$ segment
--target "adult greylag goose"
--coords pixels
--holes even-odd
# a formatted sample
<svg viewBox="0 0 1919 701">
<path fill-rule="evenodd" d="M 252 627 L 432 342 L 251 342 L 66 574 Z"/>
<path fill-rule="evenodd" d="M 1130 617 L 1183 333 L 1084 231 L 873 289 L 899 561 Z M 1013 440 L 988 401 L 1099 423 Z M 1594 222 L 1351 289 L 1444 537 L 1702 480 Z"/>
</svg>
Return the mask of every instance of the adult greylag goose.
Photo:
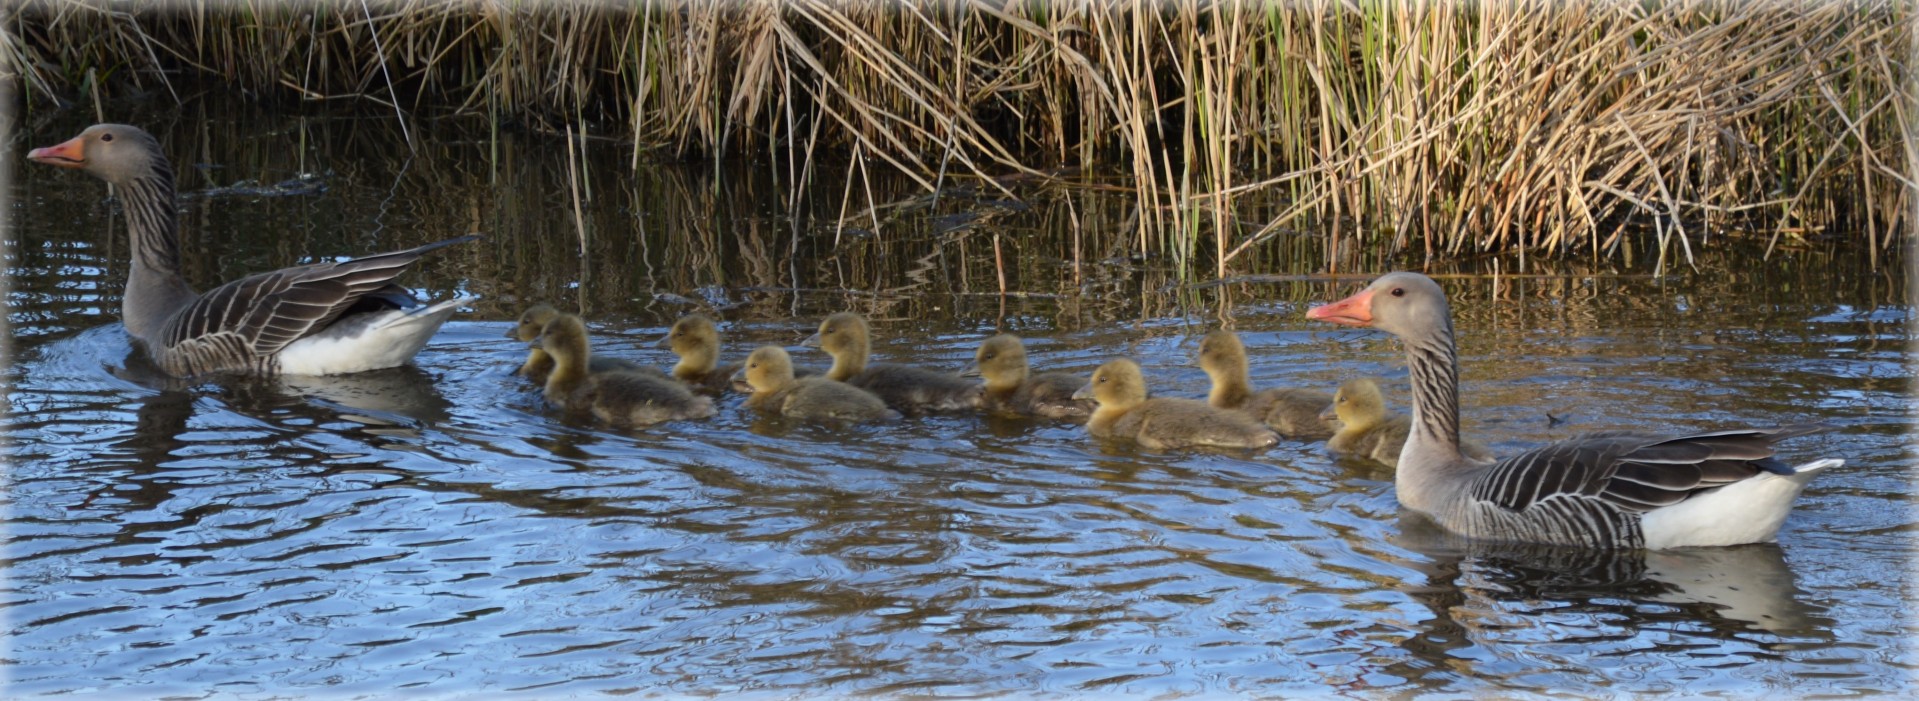
<svg viewBox="0 0 1919 701">
<path fill-rule="evenodd" d="M 1099 403 L 1086 425 L 1089 433 L 1095 437 L 1131 439 L 1150 449 L 1174 449 L 1191 447 L 1240 448 L 1267 448 L 1277 443 L 1278 435 L 1243 413 L 1215 408 L 1200 400 L 1173 398 L 1147 398 L 1147 389 L 1140 367 L 1128 358 L 1110 360 L 1095 371 L 1087 385 L 1075 393 L 1074 398 L 1093 398 Z"/>
<path fill-rule="evenodd" d="M 546 400 L 566 413 L 592 415 L 607 424 L 622 428 L 648 425 L 670 420 L 704 418 L 715 414 L 710 398 L 693 394 L 685 385 L 663 375 L 622 371 L 594 373 L 588 371 L 590 352 L 587 330 L 582 320 L 573 314 L 561 314 L 547 324 L 538 341 L 556 363 L 543 389 Z"/>
<path fill-rule="evenodd" d="M 851 422 L 899 419 L 901 414 L 889 408 L 878 396 L 859 388 L 821 376 L 795 378 L 789 354 L 782 347 L 768 345 L 757 349 L 750 354 L 738 377 L 753 389 L 746 406 L 759 411 L 811 421 L 838 421 Z"/>
<path fill-rule="evenodd" d="M 739 371 L 739 366 L 720 366 L 721 341 L 717 327 L 713 320 L 701 314 L 690 314 L 678 320 L 661 343 L 679 356 L 679 360 L 669 374 L 698 391 L 714 394 L 724 393 L 732 384 L 732 378 Z"/>
<path fill-rule="evenodd" d="M 156 139 L 138 127 L 100 123 L 59 145 L 31 150 L 29 160 L 58 167 L 79 169 L 116 186 L 127 216 L 133 261 L 121 308 L 125 330 L 165 373 L 185 377 L 228 371 L 259 375 L 349 373 L 397 366 L 409 361 L 468 296 L 425 306 L 392 280 L 428 251 L 478 238 L 470 235 L 403 250 L 344 261 L 317 263 L 248 276 L 197 294 L 181 275 L 173 172 Z"/>
<path fill-rule="evenodd" d="M 1217 408 L 1235 410 L 1245 413 L 1267 425 L 1284 437 L 1305 440 L 1321 440 L 1333 435 L 1334 427 L 1321 413 L 1333 403 L 1333 396 L 1321 391 L 1291 388 L 1270 388 L 1256 392 L 1251 389 L 1249 378 L 1249 362 L 1242 342 L 1234 332 L 1226 329 L 1215 329 L 1202 338 L 1196 361 L 1212 381 L 1207 403 Z"/>
<path fill-rule="evenodd" d="M 543 303 L 531 306 L 519 317 L 514 327 L 507 332 L 507 337 L 530 343 L 537 339 L 549 322 L 561 315 L 554 307 Z M 543 348 L 535 345 L 529 348 L 528 356 L 516 373 L 543 387 L 554 366 L 554 360 Z M 586 370 L 590 373 L 625 371 L 655 374 L 662 374 L 658 370 L 628 359 L 591 353 Z"/>
<path fill-rule="evenodd" d="M 1375 381 L 1369 378 L 1354 378 L 1343 383 L 1335 394 L 1333 403 L 1324 410 L 1322 418 L 1337 419 L 1338 431 L 1328 439 L 1327 448 L 1336 455 L 1349 456 L 1372 461 L 1390 468 L 1397 468 L 1400 454 L 1411 430 L 1412 419 L 1404 414 L 1388 413 L 1383 395 Z M 1461 440 L 1461 452 L 1472 459 L 1487 460 L 1491 458 L 1491 453 L 1474 442 Z"/>
<path fill-rule="evenodd" d="M 1475 461 L 1462 454 L 1459 446 L 1456 350 L 1447 299 L 1439 285 L 1421 273 L 1397 272 L 1383 276 L 1355 295 L 1308 311 L 1309 318 L 1358 327 L 1374 327 L 1399 337 L 1406 345 L 1414 398 L 1413 429 L 1402 451 L 1396 475 L 1397 498 L 1405 507 L 1426 514 L 1446 530 L 1480 539 L 1601 547 L 1652 549 L 1739 544 L 1774 540 L 1797 494 L 1820 471 L 1843 464 L 1843 459 L 1821 459 L 1792 468 L 1774 457 L 1774 442 L 1826 429 L 1818 425 L 1737 429 L 1671 437 L 1624 431 L 1590 434 L 1515 455 L 1495 463 Z"/>
<path fill-rule="evenodd" d="M 989 411 L 1061 419 L 1083 420 L 1091 415 L 1096 403 L 1090 399 L 1074 399 L 1073 395 L 1087 383 L 1081 376 L 1059 372 L 1031 374 L 1023 341 L 1014 334 L 999 334 L 985 340 L 976 353 L 975 363 L 962 372 L 962 376 L 980 376 L 985 380 L 981 406 Z"/>
<path fill-rule="evenodd" d="M 822 322 L 817 332 L 803 342 L 803 346 L 822 348 L 835 361 L 825 376 L 872 392 L 893 408 L 908 413 L 927 411 L 951 411 L 978 408 L 981 400 L 982 387 L 952 373 L 934 371 L 906 365 L 883 363 L 869 364 L 870 348 L 870 331 L 866 321 L 857 313 L 844 312 L 831 315 Z"/>
</svg>

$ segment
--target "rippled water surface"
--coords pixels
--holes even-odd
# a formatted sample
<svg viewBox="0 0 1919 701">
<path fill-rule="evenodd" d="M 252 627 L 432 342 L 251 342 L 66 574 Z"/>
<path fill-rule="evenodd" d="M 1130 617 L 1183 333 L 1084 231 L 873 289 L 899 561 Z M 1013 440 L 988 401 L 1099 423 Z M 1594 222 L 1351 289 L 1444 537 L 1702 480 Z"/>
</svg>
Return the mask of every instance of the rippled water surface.
<svg viewBox="0 0 1919 701">
<path fill-rule="evenodd" d="M 1085 373 L 1114 354 L 1138 358 L 1158 395 L 1200 396 L 1206 378 L 1187 364 L 1206 328 L 1227 321 L 1247 339 L 1255 384 L 1330 387 L 1350 376 L 1376 375 L 1401 407 L 1407 386 L 1399 346 L 1382 334 L 1306 323 L 1306 305 L 1352 292 L 1359 278 L 1185 286 L 1157 260 L 1129 255 L 1125 203 L 1074 191 L 951 194 L 939 210 L 867 207 L 839 178 L 797 189 L 757 166 L 631 168 L 621 145 L 588 141 L 583 180 L 569 180 L 562 138 L 416 124 L 414 156 L 384 122 L 180 112 L 149 119 L 180 166 L 189 273 L 201 287 L 248 272 L 482 231 L 488 239 L 443 252 L 403 279 L 425 295 L 480 294 L 408 367 L 335 379 L 163 381 L 132 360 L 117 310 L 127 264 L 123 224 L 97 180 L 24 163 L 23 150 L 71 137 L 85 115 L 45 115 L 12 134 L 8 250 L 12 339 L 4 592 L 8 693 L 157 698 L 414 695 L 1104 697 L 1549 694 L 1912 695 L 1910 342 L 1903 275 L 1814 251 L 1708 253 L 1698 272 L 1651 280 L 1634 267 L 1539 269 L 1526 276 L 1444 278 L 1459 316 L 1466 432 L 1503 453 L 1591 430 L 1829 421 L 1835 430 L 1785 444 L 1789 459 L 1846 458 L 1805 493 L 1775 545 L 1624 555 L 1463 545 L 1399 514 L 1388 470 L 1329 458 L 1318 445 L 1288 442 L 1263 453 L 1154 453 L 1090 441 L 1077 426 L 951 415 L 839 430 L 760 420 L 728 397 L 714 419 L 622 432 L 557 420 L 512 370 L 525 347 L 502 337 L 509 318 L 535 299 L 585 311 L 601 351 L 666 366 L 658 340 L 677 315 L 698 308 L 721 317 L 731 360 L 762 342 L 786 344 L 803 364 L 823 359 L 797 343 L 825 313 L 852 308 L 874 317 L 878 356 L 956 369 L 997 329 L 1026 335 L 1036 366 Z M 1279 241 L 1242 273 L 1316 273 L 1313 243 Z M 283 191 L 208 191 L 250 181 L 274 186 L 307 173 Z"/>
</svg>

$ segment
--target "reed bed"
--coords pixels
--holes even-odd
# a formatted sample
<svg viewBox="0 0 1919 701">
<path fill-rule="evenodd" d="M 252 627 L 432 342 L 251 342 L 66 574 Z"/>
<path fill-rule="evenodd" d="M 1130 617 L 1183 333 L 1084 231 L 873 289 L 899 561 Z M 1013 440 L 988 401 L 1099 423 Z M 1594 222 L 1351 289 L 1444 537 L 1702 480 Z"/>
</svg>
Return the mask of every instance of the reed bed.
<svg viewBox="0 0 1919 701">
<path fill-rule="evenodd" d="M 1720 236 L 1765 237 L 1770 243 L 1859 245 L 1878 255 L 1907 234 L 1915 201 L 1911 5 L 1898 2 L 1756 3 L 1705 0 L 1561 3 L 1201 2 L 1197 0 L 1017 3 L 978 0 L 924 5 L 821 0 L 654 3 L 192 1 L 145 6 L 98 0 L 38 0 L 4 7 L 4 68 L 35 107 L 142 91 L 170 100 L 207 81 L 274 101 L 377 104 L 401 121 L 468 115 L 495 125 L 631 141 L 631 161 L 757 157 L 802 184 L 822 157 L 900 172 L 931 193 L 961 178 L 1004 190 L 1099 169 L 1121 170 L 1137 211 L 1128 235 L 1136 252 L 1167 257 L 1190 276 L 1228 277 L 1297 234 L 1330 236 L 1341 245 L 1318 247 L 1336 269 L 1340 250 L 1358 247 L 1429 260 L 1483 253 L 1616 260 L 1668 271 Z M 855 167 L 844 183 L 819 184 L 858 200 L 871 174 Z M 880 203 L 868 197 L 844 217 L 851 227 Z"/>
</svg>

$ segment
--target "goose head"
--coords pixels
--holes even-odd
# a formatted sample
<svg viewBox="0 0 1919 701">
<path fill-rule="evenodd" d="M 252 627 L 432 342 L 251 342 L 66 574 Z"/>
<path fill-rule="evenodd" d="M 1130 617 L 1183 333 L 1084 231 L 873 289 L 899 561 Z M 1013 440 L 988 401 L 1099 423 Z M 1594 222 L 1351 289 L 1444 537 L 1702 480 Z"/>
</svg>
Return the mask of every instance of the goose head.
<svg viewBox="0 0 1919 701">
<path fill-rule="evenodd" d="M 1309 310 L 1308 318 L 1349 326 L 1377 328 L 1404 339 L 1421 338 L 1450 330 L 1450 312 L 1443 289 L 1429 277 L 1415 272 L 1394 272 L 1379 278 L 1358 293 L 1341 300 Z"/>
<path fill-rule="evenodd" d="M 127 182 L 160 171 L 171 172 L 158 141 L 144 130 L 134 126 L 117 124 L 97 124 L 86 129 L 78 136 L 56 145 L 32 150 L 27 157 L 34 162 L 65 168 L 78 169 L 109 182 Z"/>
</svg>

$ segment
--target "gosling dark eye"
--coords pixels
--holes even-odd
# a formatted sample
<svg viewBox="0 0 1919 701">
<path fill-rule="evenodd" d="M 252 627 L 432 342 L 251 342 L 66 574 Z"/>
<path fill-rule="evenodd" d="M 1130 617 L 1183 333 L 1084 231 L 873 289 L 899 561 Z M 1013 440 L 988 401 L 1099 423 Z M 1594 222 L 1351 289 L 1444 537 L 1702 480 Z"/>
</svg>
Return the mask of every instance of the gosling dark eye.
<svg viewBox="0 0 1919 701">
<path fill-rule="evenodd" d="M 107 134 L 103 134 L 100 139 L 103 142 L 109 142 L 113 141 L 113 135 L 109 133 Z"/>
<path fill-rule="evenodd" d="M 1390 294 L 1395 297 L 1403 297 L 1406 291 L 1402 288 L 1393 288 Z"/>
</svg>

